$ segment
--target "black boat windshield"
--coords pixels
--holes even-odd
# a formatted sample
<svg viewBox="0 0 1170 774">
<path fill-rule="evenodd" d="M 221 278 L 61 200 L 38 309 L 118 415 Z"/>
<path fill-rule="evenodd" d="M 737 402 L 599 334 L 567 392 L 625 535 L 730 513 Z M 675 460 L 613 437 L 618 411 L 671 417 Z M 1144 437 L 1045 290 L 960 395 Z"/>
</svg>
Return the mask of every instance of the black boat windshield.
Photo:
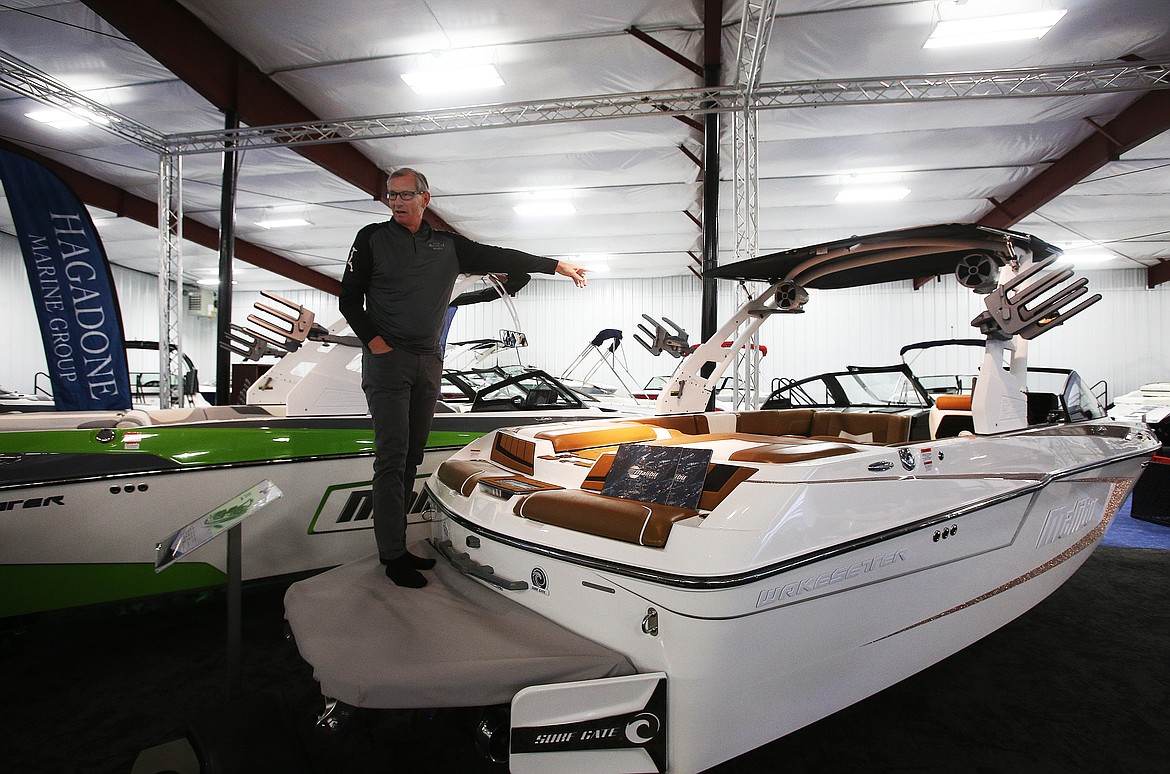
<svg viewBox="0 0 1170 774">
<path fill-rule="evenodd" d="M 782 381 L 767 399 L 761 408 L 772 409 L 799 407 L 818 408 L 856 408 L 901 410 L 911 408 L 929 409 L 930 400 L 905 366 L 893 366 L 886 368 L 871 368 L 851 367 L 846 371 L 825 373 L 797 381 Z"/>
<path fill-rule="evenodd" d="M 1074 422 L 1102 418 L 1107 414 L 1090 388 L 1074 370 L 1049 368 L 1029 368 L 1027 374 L 1029 424 L 1047 421 Z M 1040 416 L 1035 406 L 1048 401 L 1047 416 Z"/>
<path fill-rule="evenodd" d="M 447 402 L 471 401 L 471 412 L 564 409 L 583 409 L 582 399 L 551 376 L 540 370 L 490 368 L 445 372 L 443 378 L 443 400 Z"/>
</svg>

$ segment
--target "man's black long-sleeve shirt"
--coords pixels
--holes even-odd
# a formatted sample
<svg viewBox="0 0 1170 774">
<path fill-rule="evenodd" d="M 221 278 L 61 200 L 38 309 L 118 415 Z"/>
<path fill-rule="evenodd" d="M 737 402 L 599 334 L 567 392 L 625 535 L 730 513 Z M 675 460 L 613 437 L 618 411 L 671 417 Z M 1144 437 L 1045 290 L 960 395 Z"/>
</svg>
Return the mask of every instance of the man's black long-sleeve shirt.
<svg viewBox="0 0 1170 774">
<path fill-rule="evenodd" d="M 451 293 L 459 273 L 554 273 L 558 261 L 510 249 L 481 244 L 456 234 L 433 229 L 425 220 L 414 235 L 393 220 L 363 227 L 355 239 L 343 276 L 339 308 L 356 336 L 366 345 L 379 334 L 389 346 L 420 354 L 440 353 L 440 340 Z"/>
</svg>

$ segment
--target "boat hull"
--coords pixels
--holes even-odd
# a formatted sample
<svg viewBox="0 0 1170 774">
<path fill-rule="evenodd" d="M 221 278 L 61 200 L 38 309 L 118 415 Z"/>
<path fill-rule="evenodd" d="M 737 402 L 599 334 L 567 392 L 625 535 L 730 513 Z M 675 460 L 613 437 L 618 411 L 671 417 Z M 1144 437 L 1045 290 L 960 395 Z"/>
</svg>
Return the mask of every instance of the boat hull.
<svg viewBox="0 0 1170 774">
<path fill-rule="evenodd" d="M 226 581 L 226 542 L 215 541 L 156 574 L 156 544 L 264 480 L 271 480 L 284 494 L 242 523 L 241 577 L 246 581 L 329 568 L 376 551 L 370 510 L 373 434 L 368 418 L 268 419 L 121 428 L 0 433 L 0 618 L 221 585 Z M 444 459 L 470 441 L 499 426 L 550 420 L 556 416 L 482 413 L 437 415 L 418 478 L 429 476 Z M 408 517 L 408 540 L 422 539 L 430 533 L 418 513 Z"/>
<path fill-rule="evenodd" d="M 0 492 L 5 502 L 16 504 L 3 515 L 3 538 L 0 542 L 0 584 L 5 589 L 0 616 L 8 616 L 222 584 L 226 579 L 226 543 L 215 541 L 158 574 L 154 571 L 156 543 L 264 479 L 275 481 L 284 495 L 248 518 L 241 526 L 242 541 L 241 558 L 243 581 L 301 572 L 340 564 L 375 550 L 369 507 L 371 457 L 346 457 L 118 475 L 100 479 L 34 485 Z M 419 475 L 428 475 L 450 453 L 450 449 L 428 451 Z M 411 533 L 421 526 L 420 516 L 413 514 Z M 39 507 L 22 507 L 40 501 Z"/>
<path fill-rule="evenodd" d="M 1016 494 L 997 493 L 994 504 L 925 521 L 886 538 L 787 563 L 740 583 L 729 579 L 689 587 L 670 577 L 659 583 L 642 574 L 605 569 L 566 552 L 552 551 L 482 527 L 472 506 L 470 517 L 440 506 L 435 509 L 434 540 L 468 550 L 477 562 L 491 565 L 499 576 L 530 581 L 527 590 L 507 593 L 565 627 L 627 655 L 640 672 L 668 675 L 668 771 L 698 772 L 796 730 L 894 684 L 960 650 L 1016 618 L 1051 594 L 1087 559 L 1128 492 L 1141 460 L 1130 459 L 1078 472 L 1040 486 L 1022 481 Z"/>
</svg>

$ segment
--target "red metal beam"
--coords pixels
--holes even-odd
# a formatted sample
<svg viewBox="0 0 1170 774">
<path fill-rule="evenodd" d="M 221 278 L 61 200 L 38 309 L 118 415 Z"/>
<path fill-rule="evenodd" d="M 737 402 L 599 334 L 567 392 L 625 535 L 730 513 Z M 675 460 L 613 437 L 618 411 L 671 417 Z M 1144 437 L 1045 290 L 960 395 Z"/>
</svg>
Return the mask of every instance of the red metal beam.
<svg viewBox="0 0 1170 774">
<path fill-rule="evenodd" d="M 39 155 L 25 148 L 0 139 L 0 147 L 33 159 L 60 177 L 84 203 L 107 210 L 157 229 L 158 219 L 158 208 L 156 203 L 134 195 L 111 184 Z M 334 295 L 340 295 L 340 282 L 252 243 L 235 239 L 235 256 L 245 262 Z M 183 235 L 185 239 L 210 249 L 219 251 L 219 230 L 185 217 L 183 221 Z"/>
<path fill-rule="evenodd" d="M 1156 91 L 1146 94 L 1034 178 L 1005 200 L 996 204 L 995 208 L 980 220 L 980 224 L 997 228 L 1009 228 L 1125 152 L 1170 129 L 1170 91 Z"/>
<path fill-rule="evenodd" d="M 1085 140 L 1024 185 L 1004 201 L 991 200 L 993 207 L 978 223 L 996 228 L 1010 228 L 1111 161 L 1115 161 L 1124 153 L 1170 129 L 1170 91 L 1160 90 L 1144 95 L 1104 126 L 1095 125 L 1097 130 Z M 1149 278 L 1150 286 L 1167 281 L 1163 267 L 1152 267 Z M 916 290 L 930 278 L 920 278 L 914 282 Z M 1156 281 L 1155 272 L 1162 278 Z"/>
<path fill-rule="evenodd" d="M 316 121 L 320 118 L 214 33 L 193 14 L 174 0 L 82 0 L 92 9 L 220 110 L 235 110 L 243 123 L 253 126 Z M 292 148 L 298 153 L 378 200 L 383 202 L 389 176 L 353 146 L 345 143 Z M 249 245 L 238 256 L 256 265 L 270 264 L 274 272 L 314 287 L 318 286 L 292 274 L 297 272 L 295 262 L 274 265 L 269 256 L 280 257 Z M 423 216 L 434 228 L 450 231 L 456 230 L 431 208 Z"/>
<path fill-rule="evenodd" d="M 1079 145 L 1034 178 L 1004 202 L 992 202 L 996 207 L 979 222 L 984 225 L 1007 229 L 1061 194 L 1125 152 L 1170 129 L 1170 91 L 1154 91 L 1142 97 L 1104 126 L 1093 125 L 1098 129 Z M 1162 263 L 1147 270 L 1147 286 L 1151 288 L 1170 280 L 1170 264 Z"/>
<path fill-rule="evenodd" d="M 1162 283 L 1170 282 L 1170 261 L 1160 261 L 1159 263 L 1147 269 L 1147 286 L 1150 290 Z"/>
<path fill-rule="evenodd" d="M 689 70 L 701 77 L 704 75 L 703 66 L 691 60 L 682 54 L 667 46 L 635 26 L 631 26 L 625 31 Z"/>
<path fill-rule="evenodd" d="M 174 0 L 83 0 L 84 3 L 219 109 L 237 111 L 243 123 L 253 126 L 316 121 L 320 118 L 214 33 L 193 14 Z M 353 146 L 346 144 L 295 147 L 295 151 L 378 200 L 385 187 L 385 173 Z"/>
</svg>

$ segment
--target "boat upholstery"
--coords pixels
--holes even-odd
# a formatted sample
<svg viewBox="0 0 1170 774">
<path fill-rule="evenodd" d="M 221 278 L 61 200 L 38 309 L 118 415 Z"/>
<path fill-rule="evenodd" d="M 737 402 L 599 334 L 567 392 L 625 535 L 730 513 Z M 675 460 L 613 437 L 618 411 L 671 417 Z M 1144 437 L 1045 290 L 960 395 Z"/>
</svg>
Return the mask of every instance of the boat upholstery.
<svg viewBox="0 0 1170 774">
<path fill-rule="evenodd" d="M 512 510 L 519 516 L 552 525 L 599 536 L 652 547 L 664 547 L 673 523 L 697 515 L 697 510 L 646 502 L 615 498 L 591 492 L 573 489 L 562 489 L 534 493 L 517 501 Z"/>
<path fill-rule="evenodd" d="M 764 410 L 738 413 L 736 419 L 736 428 L 738 432 L 777 436 L 809 436 L 812 432 L 813 417 L 816 412 L 811 409 L 784 409 L 780 410 Z"/>
<path fill-rule="evenodd" d="M 499 468 L 489 462 L 477 460 L 460 460 L 448 459 L 439 466 L 437 473 L 439 479 L 442 483 L 466 497 L 472 493 L 478 480 L 488 473 L 499 473 Z"/>
<path fill-rule="evenodd" d="M 972 396 L 968 394 L 962 394 L 954 395 L 946 394 L 937 396 L 934 403 L 929 412 L 929 423 L 931 438 L 935 439 L 959 436 L 962 432 L 974 432 L 974 426 L 972 408 Z"/>
<path fill-rule="evenodd" d="M 615 446 L 624 443 L 653 440 L 658 436 L 652 425 L 630 422 L 608 424 L 602 427 L 579 428 L 574 426 L 544 430 L 536 434 L 536 438 L 550 441 L 555 452 L 559 453 L 599 447 Z"/>
<path fill-rule="evenodd" d="M 646 445 L 660 446 L 697 445 L 715 443 L 721 441 L 738 441 L 750 443 L 772 443 L 777 441 L 778 436 L 736 432 L 725 432 L 721 433 L 708 433 L 696 435 L 679 435 L 668 438 L 655 440 L 646 442 Z"/>
<path fill-rule="evenodd" d="M 972 395 L 968 394 L 944 394 L 938 395 L 935 399 L 935 406 L 941 410 L 948 411 L 972 411 Z"/>
<path fill-rule="evenodd" d="M 731 453 L 729 458 L 733 461 L 760 463 L 774 463 L 801 462 L 855 453 L 859 450 L 853 445 L 828 441 L 808 443 L 798 439 L 792 439 L 797 442 L 782 442 L 753 447 Z"/>
<path fill-rule="evenodd" d="M 667 415 L 637 419 L 640 424 L 655 426 L 677 431 L 686 435 L 697 435 L 707 433 L 711 431 L 709 420 L 704 414 L 682 414 L 678 415 Z"/>
<path fill-rule="evenodd" d="M 507 468 L 531 475 L 534 471 L 535 453 L 536 443 L 506 432 L 497 432 L 492 446 L 490 457 L 492 461 Z"/>
<path fill-rule="evenodd" d="M 894 414 L 834 412 L 823 412 L 819 411 L 814 413 L 810 438 L 850 441 L 861 443 L 888 444 L 904 443 L 909 441 L 910 421 L 909 416 Z"/>
</svg>

